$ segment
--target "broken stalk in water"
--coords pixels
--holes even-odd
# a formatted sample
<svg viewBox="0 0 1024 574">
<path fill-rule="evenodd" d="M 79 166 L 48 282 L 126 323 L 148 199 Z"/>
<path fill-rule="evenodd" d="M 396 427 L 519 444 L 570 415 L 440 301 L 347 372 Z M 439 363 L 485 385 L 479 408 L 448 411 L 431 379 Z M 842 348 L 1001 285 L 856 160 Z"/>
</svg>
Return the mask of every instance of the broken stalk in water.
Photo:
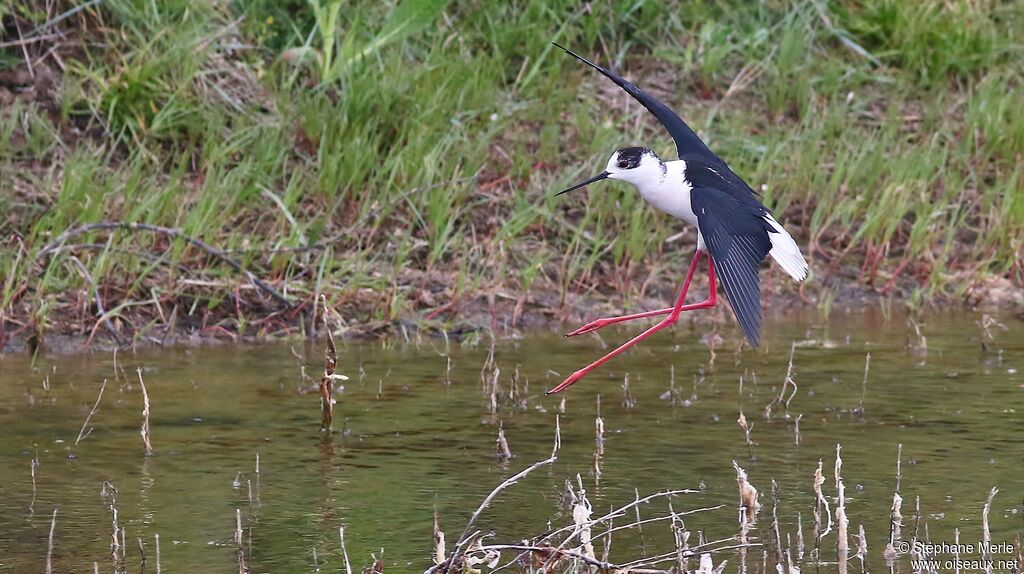
<svg viewBox="0 0 1024 574">
<path fill-rule="evenodd" d="M 150 457 L 153 453 L 153 450 L 150 438 L 150 402 L 149 395 L 142 376 L 142 368 L 138 367 L 137 373 L 143 397 L 143 421 L 140 430 L 140 434 L 144 443 L 145 455 Z"/>
<path fill-rule="evenodd" d="M 69 454 L 69 458 L 75 458 L 75 451 L 78 445 L 92 430 L 91 427 L 87 433 L 86 429 L 91 418 L 97 410 L 103 395 L 107 381 L 108 380 L 104 379 L 100 389 L 96 400 L 86 418 L 78 434 Z"/>
<path fill-rule="evenodd" d="M 328 319 L 329 314 L 325 295 L 320 295 L 323 308 L 324 329 L 327 335 L 327 346 L 325 356 L 325 362 L 324 375 L 321 380 L 319 389 L 321 399 L 322 415 L 321 432 L 330 433 L 332 430 L 334 398 L 333 400 L 334 380 L 344 381 L 349 379 L 344 375 L 335 373 L 337 362 L 337 350 Z"/>
</svg>

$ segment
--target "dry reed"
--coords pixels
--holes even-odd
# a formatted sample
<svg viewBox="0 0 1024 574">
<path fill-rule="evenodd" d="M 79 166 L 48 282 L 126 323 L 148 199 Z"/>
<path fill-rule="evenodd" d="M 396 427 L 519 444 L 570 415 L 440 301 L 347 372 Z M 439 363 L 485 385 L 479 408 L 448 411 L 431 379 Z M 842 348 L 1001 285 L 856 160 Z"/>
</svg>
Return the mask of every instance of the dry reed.
<svg viewBox="0 0 1024 574">
<path fill-rule="evenodd" d="M 749 423 L 741 410 L 737 421 L 739 426 L 744 433 L 745 443 L 748 449 L 748 456 L 750 460 L 754 460 L 753 450 L 754 442 L 752 441 L 751 434 L 753 427 L 753 423 Z"/>
<path fill-rule="evenodd" d="M 243 274 L 255 285 L 274 299 L 281 303 L 284 308 L 289 309 L 293 306 L 291 301 L 276 290 L 261 280 L 257 276 L 231 257 L 225 252 L 191 236 L 185 234 L 180 230 L 152 224 L 132 222 L 114 221 L 97 222 L 67 230 L 37 252 L 36 259 L 45 258 L 65 247 L 69 240 L 80 235 L 101 230 L 125 230 L 135 232 L 145 231 L 164 235 L 174 239 L 180 239 L 191 244 L 226 263 L 237 271 Z"/>
<path fill-rule="evenodd" d="M 871 358 L 871 354 L 870 352 L 866 354 L 864 371 L 862 383 L 862 391 L 858 406 L 853 409 L 853 414 L 858 417 L 863 418 L 865 411 L 865 406 L 866 392 Z"/>
<path fill-rule="evenodd" d="M 145 570 L 145 566 L 147 562 L 144 545 L 141 538 L 137 538 L 137 546 L 139 550 L 140 554 L 140 572 Z"/>
<path fill-rule="evenodd" d="M 118 517 L 118 510 L 117 506 L 118 492 L 112 483 L 104 481 L 101 490 L 101 497 L 110 499 L 109 507 L 111 514 L 112 525 L 110 551 L 115 572 L 123 568 L 125 547 L 123 543 L 124 537 L 124 528 L 119 524 Z"/>
<path fill-rule="evenodd" d="M 837 552 L 838 570 L 840 574 L 846 574 L 849 554 L 849 546 L 848 527 L 849 521 L 847 517 L 845 503 L 845 486 L 841 478 L 842 459 L 840 454 L 841 450 L 841 446 L 837 443 L 836 450 L 835 475 L 835 480 L 837 495 L 836 510 L 835 517 L 837 529 Z"/>
<path fill-rule="evenodd" d="M 866 574 L 867 570 L 866 562 L 868 554 L 867 536 L 863 524 L 859 524 L 858 539 L 858 547 L 855 557 L 860 561 L 862 574 Z"/>
<path fill-rule="evenodd" d="M 777 513 L 778 507 L 778 483 L 773 479 L 771 486 L 771 498 L 772 502 L 770 531 L 771 537 L 771 549 L 775 554 L 775 564 L 780 565 L 784 563 L 783 548 Z"/>
<path fill-rule="evenodd" d="M 889 540 L 887 545 L 883 552 L 883 556 L 890 566 L 898 554 L 895 546 L 901 541 L 901 530 L 903 525 L 901 509 L 903 500 L 900 494 L 901 474 L 902 444 L 898 444 L 898 450 L 896 472 L 896 484 L 892 502 L 890 509 L 890 531 Z"/>
<path fill-rule="evenodd" d="M 441 564 L 445 562 L 445 537 L 444 532 L 440 529 L 438 515 L 436 508 L 435 508 L 434 513 L 433 528 L 434 550 L 434 564 Z"/>
<path fill-rule="evenodd" d="M 339 526 L 339 540 L 340 546 L 342 553 L 345 566 L 345 570 L 346 574 L 352 574 L 352 571 L 345 543 L 344 534 L 344 526 Z"/>
<path fill-rule="evenodd" d="M 832 520 L 832 514 L 827 500 L 824 496 L 821 488 L 825 480 L 822 471 L 823 463 L 819 458 L 819 462 L 815 472 L 812 486 L 816 499 L 814 510 L 814 548 L 812 552 L 812 557 L 816 560 L 820 560 L 820 548 L 822 539 L 831 532 Z M 826 516 L 824 527 L 822 525 L 822 508 L 825 512 Z"/>
<path fill-rule="evenodd" d="M 789 418 L 788 408 L 791 402 L 798 391 L 798 386 L 793 378 L 794 372 L 794 363 L 796 344 L 794 341 L 791 345 L 791 350 L 786 374 L 778 396 L 773 398 L 765 407 L 763 415 L 764 419 L 771 419 L 774 408 L 781 406 L 784 411 L 784 417 Z M 789 395 L 786 394 L 789 389 Z"/>
<path fill-rule="evenodd" d="M 624 376 L 622 386 L 623 393 L 622 404 L 623 408 L 628 409 L 635 408 L 637 403 L 635 398 L 631 391 L 629 374 L 627 372 Z"/>
<path fill-rule="evenodd" d="M 100 389 L 96 400 L 87 416 L 73 445 L 69 454 L 69 458 L 75 458 L 75 451 L 80 442 L 91 433 L 92 429 L 90 428 L 87 432 L 86 429 L 91 418 L 97 410 L 103 395 L 107 381 L 108 380 L 104 379 Z"/>
<path fill-rule="evenodd" d="M 499 425 L 496 442 L 497 456 L 500 461 L 507 461 L 511 459 L 513 455 L 510 449 L 504 433 L 503 428 L 499 422 Z"/>
<path fill-rule="evenodd" d="M 805 550 L 804 536 L 803 532 L 802 517 L 802 513 L 797 513 L 797 552 L 798 560 L 802 561 L 804 556 Z"/>
<path fill-rule="evenodd" d="M 989 517 L 993 500 L 996 495 L 999 491 L 996 487 L 992 487 L 987 498 L 982 510 L 982 555 L 985 573 L 990 574 L 992 570 L 991 535 L 989 524 Z"/>
<path fill-rule="evenodd" d="M 760 508 L 758 501 L 758 491 L 748 480 L 747 472 L 734 460 L 732 463 L 737 476 L 737 480 L 740 502 L 739 508 L 740 514 L 740 523 L 753 523 Z"/>
<path fill-rule="evenodd" d="M 1008 327 L 997 320 L 993 317 L 987 314 L 983 314 L 981 319 L 977 323 L 980 329 L 980 335 L 979 339 L 982 351 L 987 353 L 991 350 L 996 338 L 992 331 L 992 327 L 997 327 L 1004 331 L 1009 331 Z"/>
<path fill-rule="evenodd" d="M 58 508 L 54 508 L 52 516 L 48 539 L 45 570 L 47 574 L 52 574 L 53 570 L 52 563 L 56 522 L 58 512 Z"/>
<path fill-rule="evenodd" d="M 29 514 L 30 516 L 34 515 L 34 505 L 37 495 L 37 484 L 36 480 L 37 470 L 39 466 L 38 449 L 34 444 L 33 458 L 30 463 L 30 470 L 32 490 L 32 494 L 29 506 Z"/>
<path fill-rule="evenodd" d="M 735 537 L 707 542 L 702 540 L 697 546 L 691 546 L 682 517 L 699 512 L 718 510 L 720 506 L 677 512 L 671 506 L 670 497 L 697 492 L 692 490 L 665 491 L 642 497 L 636 491 L 633 501 L 595 518 L 582 478 L 577 474 L 575 484 L 567 482 L 567 495 L 572 502 L 571 523 L 534 538 L 511 544 L 484 543 L 484 539 L 495 535 L 483 535 L 474 527 L 481 514 L 503 490 L 516 483 L 538 468 L 553 464 L 557 459 L 557 448 L 560 438 L 556 425 L 555 449 L 551 457 L 533 464 L 502 482 L 487 495 L 470 517 L 449 554 L 444 547 L 444 535 L 435 516 L 433 543 L 433 565 L 425 572 L 429 574 L 452 573 L 478 569 L 482 565 L 497 571 L 519 562 L 523 567 L 552 572 L 558 567 L 562 571 L 584 571 L 590 566 L 600 571 L 657 572 L 665 571 L 657 565 L 665 563 L 684 564 L 691 557 L 700 557 L 702 565 L 710 563 L 712 552 L 756 546 L 746 541 L 738 542 Z M 675 543 L 671 551 L 658 553 L 631 561 L 617 564 L 607 561 L 612 532 L 632 530 L 642 537 L 643 525 L 655 522 L 668 522 L 673 531 Z M 658 499 L 669 499 L 669 513 L 646 519 L 640 512 L 641 508 Z M 755 488 L 743 488 L 745 505 L 757 509 Z M 631 514 L 635 519 L 620 526 L 613 526 L 613 520 Z M 515 552 L 515 558 L 498 568 L 504 552 Z M 595 546 L 598 541 L 604 542 L 604 556 L 598 559 Z"/>
<path fill-rule="evenodd" d="M 324 329 L 327 335 L 327 345 L 325 355 L 325 362 L 324 373 L 319 386 L 321 401 L 322 420 L 321 427 L 321 432 L 331 432 L 333 419 L 333 384 L 336 379 L 347 380 L 343 375 L 336 375 L 335 371 L 337 364 L 337 351 L 332 332 L 328 320 L 328 309 L 325 296 L 321 295 L 321 301 L 323 308 Z"/>
<path fill-rule="evenodd" d="M 243 534 L 240 509 L 236 508 L 235 517 L 235 528 L 233 538 L 236 548 L 236 558 L 239 570 L 239 574 L 247 574 L 249 571 L 247 564 L 243 539 Z"/>
<path fill-rule="evenodd" d="M 143 421 L 140 430 L 140 434 L 144 443 L 145 455 L 150 457 L 153 453 L 153 450 L 150 437 L 150 398 L 142 376 L 142 368 L 138 367 L 137 373 L 143 396 Z"/>
<path fill-rule="evenodd" d="M 471 516 L 459 538 L 456 542 L 451 554 L 445 561 L 430 568 L 426 571 L 431 574 L 435 572 L 449 572 L 451 566 L 460 566 L 464 563 L 459 561 L 467 549 L 474 540 L 478 532 L 472 531 L 473 526 L 481 513 L 489 506 L 497 495 L 506 488 L 515 484 L 532 472 L 540 467 L 554 463 L 557 459 L 553 456 L 547 459 L 537 462 L 502 482 L 488 494 Z M 454 571 L 461 571 L 460 567 Z"/>
</svg>

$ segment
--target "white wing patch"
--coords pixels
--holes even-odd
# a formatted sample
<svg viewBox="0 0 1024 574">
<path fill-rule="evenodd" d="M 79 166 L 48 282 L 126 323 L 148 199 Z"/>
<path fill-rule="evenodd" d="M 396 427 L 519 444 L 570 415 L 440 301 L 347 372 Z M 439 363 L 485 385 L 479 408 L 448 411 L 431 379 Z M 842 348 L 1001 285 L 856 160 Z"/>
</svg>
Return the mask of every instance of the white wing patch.
<svg viewBox="0 0 1024 574">
<path fill-rule="evenodd" d="M 772 247 L 769 253 L 774 260 L 796 281 L 803 281 L 808 275 L 808 265 L 803 256 L 799 247 L 789 233 L 770 215 L 766 215 L 765 217 L 777 233 L 769 233 Z"/>
</svg>

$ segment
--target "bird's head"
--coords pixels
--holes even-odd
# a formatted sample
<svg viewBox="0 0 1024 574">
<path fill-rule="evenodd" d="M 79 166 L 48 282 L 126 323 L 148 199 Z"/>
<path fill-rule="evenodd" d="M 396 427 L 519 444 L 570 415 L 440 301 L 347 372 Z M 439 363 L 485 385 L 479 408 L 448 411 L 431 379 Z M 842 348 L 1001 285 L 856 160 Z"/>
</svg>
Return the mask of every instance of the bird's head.
<svg viewBox="0 0 1024 574">
<path fill-rule="evenodd" d="M 560 195 L 604 179 L 616 179 L 625 181 L 639 187 L 651 179 L 660 179 L 664 174 L 664 164 L 652 150 L 642 147 L 627 147 L 614 152 L 608 162 L 604 172 L 560 192 L 555 195 Z"/>
</svg>

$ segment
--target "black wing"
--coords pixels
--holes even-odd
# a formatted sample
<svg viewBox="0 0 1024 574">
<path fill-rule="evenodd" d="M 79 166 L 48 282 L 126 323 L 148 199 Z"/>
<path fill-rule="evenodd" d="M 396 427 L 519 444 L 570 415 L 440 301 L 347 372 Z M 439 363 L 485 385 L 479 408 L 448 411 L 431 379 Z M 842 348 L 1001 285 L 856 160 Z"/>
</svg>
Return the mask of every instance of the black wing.
<svg viewBox="0 0 1024 574">
<path fill-rule="evenodd" d="M 731 195 L 739 201 L 754 208 L 761 208 L 767 215 L 768 211 L 759 200 L 759 196 L 745 181 L 726 166 L 721 164 L 708 162 L 705 157 L 687 154 L 680 157 L 685 163 L 685 179 L 694 187 L 712 188 Z"/>
<path fill-rule="evenodd" d="M 639 87 L 609 70 L 588 60 L 576 53 L 556 43 L 552 43 L 557 47 L 598 71 L 622 88 L 648 110 L 663 124 L 674 140 L 680 157 L 685 154 L 699 156 L 708 161 L 728 168 L 724 161 L 712 152 L 689 126 L 673 111 L 669 107 L 642 91 Z"/>
<path fill-rule="evenodd" d="M 703 238 L 725 290 L 730 305 L 741 327 L 751 344 L 757 347 L 762 316 L 758 272 L 760 265 L 771 249 L 771 241 L 768 235 L 770 228 L 764 216 L 768 211 L 756 202 L 744 201 L 733 194 L 711 187 L 694 187 L 691 191 L 691 204 L 698 220 L 698 228 Z"/>
</svg>

